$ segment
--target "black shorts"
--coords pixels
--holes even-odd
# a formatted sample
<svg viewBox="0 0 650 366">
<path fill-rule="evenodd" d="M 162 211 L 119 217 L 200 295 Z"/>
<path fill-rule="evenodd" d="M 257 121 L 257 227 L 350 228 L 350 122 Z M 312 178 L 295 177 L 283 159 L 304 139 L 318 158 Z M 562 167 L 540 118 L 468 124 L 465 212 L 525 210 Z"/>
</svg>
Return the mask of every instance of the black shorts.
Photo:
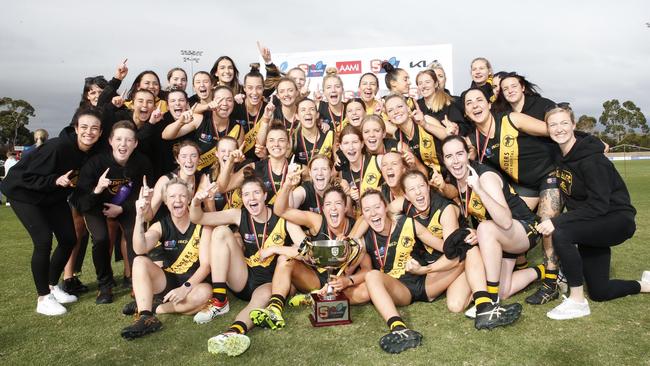
<svg viewBox="0 0 650 366">
<path fill-rule="evenodd" d="M 525 230 L 529 241 L 529 248 L 525 252 L 517 254 L 505 252 L 504 250 L 502 253 L 502 257 L 506 259 L 515 259 L 520 256 L 524 255 L 535 247 L 542 236 L 537 232 L 536 227 L 538 223 L 537 217 L 536 219 L 522 220 L 515 220 L 520 223 L 521 223 Z"/>
<path fill-rule="evenodd" d="M 247 267 L 248 273 L 247 281 L 242 290 L 238 292 L 231 289 L 230 290 L 236 297 L 242 300 L 246 301 L 250 301 L 253 293 L 257 288 L 267 283 L 272 283 L 272 271 L 270 276 L 268 274 L 266 268 L 254 267 Z"/>
<path fill-rule="evenodd" d="M 411 294 L 411 303 L 418 301 L 427 302 L 429 301 L 428 297 L 426 293 L 425 280 L 426 282 L 426 276 L 422 276 L 406 273 L 398 279 L 401 283 L 405 285 Z"/>
<path fill-rule="evenodd" d="M 166 285 L 164 289 L 161 293 L 155 294 L 160 296 L 164 296 L 173 289 L 178 287 L 189 280 L 192 277 L 193 273 L 176 274 L 163 270 L 165 277 L 166 281 Z"/>
<path fill-rule="evenodd" d="M 327 271 L 323 271 L 321 272 L 315 269 L 314 270 L 314 271 L 319 280 L 320 284 L 320 288 L 323 288 L 328 282 L 328 273 Z"/>
<path fill-rule="evenodd" d="M 511 185 L 517 194 L 522 197 L 539 197 L 540 193 L 541 192 L 547 189 L 557 189 L 559 188 L 556 176 L 554 171 L 547 174 L 541 181 L 538 187 L 524 186 L 518 183 L 510 181 Z"/>
</svg>

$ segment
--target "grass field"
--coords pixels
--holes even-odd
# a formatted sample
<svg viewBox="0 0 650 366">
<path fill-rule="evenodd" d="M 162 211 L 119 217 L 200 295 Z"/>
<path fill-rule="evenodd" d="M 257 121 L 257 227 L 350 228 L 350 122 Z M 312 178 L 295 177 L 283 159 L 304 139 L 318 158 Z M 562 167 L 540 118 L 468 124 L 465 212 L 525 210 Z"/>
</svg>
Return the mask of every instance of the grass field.
<svg viewBox="0 0 650 366">
<path fill-rule="evenodd" d="M 549 364 L 592 365 L 608 364 L 625 365 L 650 365 L 650 295 L 640 295 L 602 303 L 590 302 L 592 316 L 570 321 L 550 321 L 544 314 L 560 302 L 535 307 L 525 304 L 522 317 L 514 326 L 490 331 L 475 331 L 472 322 L 462 315 L 449 313 L 441 300 L 431 303 L 418 303 L 400 310 L 408 325 L 424 334 L 423 346 L 397 355 L 386 354 L 378 347 L 378 340 L 386 331 L 386 325 L 371 305 L 352 308 L 353 325 L 313 329 L 309 323 L 307 308 L 286 310 L 287 328 L 277 331 L 255 329 L 249 333 L 253 344 L 246 353 L 237 358 L 215 357 L 207 352 L 206 340 L 226 328 L 243 305 L 242 301 L 232 300 L 230 313 L 206 325 L 195 325 L 190 316 L 162 315 L 163 331 L 134 341 L 125 341 L 119 335 L 120 330 L 131 322 L 131 318 L 121 315 L 121 307 L 131 299 L 125 290 L 117 291 L 114 304 L 95 306 L 93 291 L 68 307 L 69 313 L 60 317 L 46 317 L 35 314 L 35 291 L 29 267 L 32 245 L 25 231 L 9 208 L 2 206 L 0 210 L 1 241 L 0 271 L 2 280 L 0 292 L 0 365 L 75 365 L 79 364 L 122 365 L 146 364 L 203 365 L 221 364 L 236 365 L 346 365 L 350 364 L 375 365 L 461 364 L 476 365 L 532 365 Z M 638 280 L 643 269 L 650 270 L 650 161 L 632 161 L 616 165 L 625 176 L 634 204 L 638 210 L 636 235 L 633 239 L 613 250 L 612 276 Z M 82 280 L 95 290 L 94 269 L 88 253 Z M 535 285 L 512 299 L 521 302 L 534 290 Z M 538 248 L 528 260 L 539 262 L 541 256 Z M 121 264 L 115 264 L 115 273 L 121 273 Z"/>
</svg>

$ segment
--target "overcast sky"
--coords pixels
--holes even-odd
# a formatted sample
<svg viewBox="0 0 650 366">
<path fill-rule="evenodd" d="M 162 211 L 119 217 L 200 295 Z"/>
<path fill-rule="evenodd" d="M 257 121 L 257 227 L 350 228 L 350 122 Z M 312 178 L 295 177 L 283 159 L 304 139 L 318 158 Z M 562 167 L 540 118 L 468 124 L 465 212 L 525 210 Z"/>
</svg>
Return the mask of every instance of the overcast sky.
<svg viewBox="0 0 650 366">
<path fill-rule="evenodd" d="M 457 93 L 470 85 L 469 63 L 473 57 L 483 56 L 491 60 L 495 70 L 517 71 L 541 87 L 543 95 L 553 100 L 571 102 L 577 114 L 601 115 L 603 101 L 613 98 L 634 101 L 650 118 L 650 27 L 650 2 L 646 1 L 424 1 L 264 1 L 256 5 L 248 1 L 109 1 L 26 1 L 4 1 L 0 18 L 0 95 L 27 100 L 35 107 L 37 116 L 30 121 L 29 129 L 42 127 L 55 134 L 68 123 L 79 101 L 84 77 L 102 74 L 110 78 L 119 62 L 128 56 L 130 72 L 125 83 L 130 86 L 133 76 L 145 69 L 154 69 L 162 78 L 171 67 L 184 66 L 179 51 L 183 49 L 204 50 L 204 55 L 194 70 L 209 69 L 218 55 L 231 55 L 241 70 L 258 57 L 255 41 L 260 40 L 275 53 L 357 48 L 421 45 L 448 43 L 453 45 L 454 88 Z"/>
</svg>

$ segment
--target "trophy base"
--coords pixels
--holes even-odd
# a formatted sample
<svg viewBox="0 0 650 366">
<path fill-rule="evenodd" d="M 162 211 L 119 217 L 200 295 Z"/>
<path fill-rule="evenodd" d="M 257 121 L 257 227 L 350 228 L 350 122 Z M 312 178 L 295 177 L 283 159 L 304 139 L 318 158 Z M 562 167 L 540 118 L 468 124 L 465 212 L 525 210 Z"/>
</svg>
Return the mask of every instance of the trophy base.
<svg viewBox="0 0 650 366">
<path fill-rule="evenodd" d="M 318 294 L 312 293 L 312 313 L 308 316 L 313 327 L 318 327 L 349 324 L 352 322 L 350 316 L 350 306 L 349 301 L 344 294 L 337 294 L 333 300 L 322 298 Z"/>
</svg>

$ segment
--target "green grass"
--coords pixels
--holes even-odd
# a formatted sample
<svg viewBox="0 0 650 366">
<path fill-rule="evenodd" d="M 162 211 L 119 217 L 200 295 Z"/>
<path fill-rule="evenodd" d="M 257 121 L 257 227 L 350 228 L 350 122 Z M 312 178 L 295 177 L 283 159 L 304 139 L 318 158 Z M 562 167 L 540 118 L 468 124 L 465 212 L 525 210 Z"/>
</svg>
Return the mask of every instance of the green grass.
<svg viewBox="0 0 650 366">
<path fill-rule="evenodd" d="M 79 302 L 68 306 L 69 313 L 61 317 L 46 317 L 35 314 L 35 293 L 30 271 L 31 241 L 11 210 L 3 205 L 0 209 L 1 240 L 0 273 L 3 280 L 0 290 L 0 364 L 10 365 L 97 364 L 183 364 L 303 365 L 384 364 L 395 365 L 444 364 L 495 365 L 585 364 L 650 365 L 650 295 L 633 296 L 604 303 L 591 302 L 592 316 L 572 321 L 550 321 L 544 314 L 559 302 L 536 307 L 525 305 L 522 317 L 514 326 L 490 331 L 475 331 L 471 321 L 447 311 L 443 300 L 428 304 L 418 303 L 400 310 L 409 325 L 424 334 L 423 346 L 398 355 L 389 355 L 380 350 L 377 339 L 386 332 L 386 325 L 371 305 L 352 308 L 353 325 L 314 329 L 309 325 L 307 308 L 286 310 L 287 328 L 277 331 L 255 329 L 249 334 L 253 343 L 247 353 L 237 358 L 216 357 L 206 351 L 207 339 L 226 328 L 243 305 L 242 301 L 232 300 L 230 313 L 206 325 L 195 325 L 190 316 L 163 315 L 164 330 L 131 342 L 121 339 L 118 332 L 132 320 L 121 315 L 120 308 L 131 299 L 125 291 L 117 292 L 115 304 L 96 306 L 93 292 L 82 297 Z M 637 210 L 637 233 L 633 239 L 613 250 L 612 277 L 638 279 L 643 269 L 650 270 L 650 231 L 648 227 L 650 204 L 650 162 L 634 161 L 616 165 L 625 177 Z M 95 290 L 94 269 L 88 253 L 82 280 Z M 533 291 L 532 287 L 512 299 L 521 302 Z M 539 262 L 540 255 L 536 249 L 531 262 Z M 122 264 L 115 264 L 115 272 L 120 273 Z"/>
</svg>

